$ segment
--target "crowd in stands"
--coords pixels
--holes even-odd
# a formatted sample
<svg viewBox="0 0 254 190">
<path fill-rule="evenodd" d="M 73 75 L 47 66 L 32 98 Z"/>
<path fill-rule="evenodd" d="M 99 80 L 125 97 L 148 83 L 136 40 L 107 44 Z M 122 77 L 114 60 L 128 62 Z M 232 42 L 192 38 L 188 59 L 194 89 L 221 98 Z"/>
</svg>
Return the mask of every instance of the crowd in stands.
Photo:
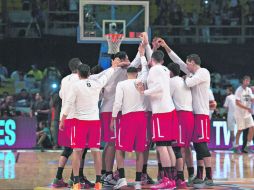
<svg viewBox="0 0 254 190">
<path fill-rule="evenodd" d="M 58 92 L 60 84 L 61 76 L 59 70 L 52 66 L 45 68 L 44 71 L 39 70 L 36 65 L 32 65 L 30 70 L 25 73 L 23 71 L 19 70 L 13 72 L 9 75 L 7 68 L 0 63 L 0 75 L 1 81 L 0 85 L 0 90 L 3 94 L 0 94 L 0 117 L 5 118 L 22 116 L 27 117 L 35 118 L 37 122 L 37 130 L 38 146 L 43 147 L 49 148 L 53 146 L 57 147 L 57 136 L 58 122 L 56 125 L 55 121 L 59 121 L 59 117 L 61 102 Z"/>
</svg>

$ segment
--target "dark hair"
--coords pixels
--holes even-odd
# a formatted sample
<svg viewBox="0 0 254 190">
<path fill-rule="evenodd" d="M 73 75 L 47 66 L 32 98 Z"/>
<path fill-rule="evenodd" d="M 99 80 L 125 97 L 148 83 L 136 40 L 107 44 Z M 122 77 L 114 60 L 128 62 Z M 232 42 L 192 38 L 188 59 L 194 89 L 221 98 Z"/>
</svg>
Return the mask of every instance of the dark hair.
<svg viewBox="0 0 254 190">
<path fill-rule="evenodd" d="M 168 68 L 174 75 L 175 76 L 179 76 L 180 74 L 180 66 L 177 64 L 173 62 L 169 63 L 167 67 L 168 67 Z"/>
<path fill-rule="evenodd" d="M 226 88 L 232 93 L 234 93 L 234 89 L 232 85 L 230 85 Z"/>
<path fill-rule="evenodd" d="M 244 77 L 243 75 L 242 81 L 246 80 L 247 79 L 251 80 L 251 77 L 249 75 L 245 75 Z"/>
<path fill-rule="evenodd" d="M 86 64 L 82 64 L 78 66 L 78 72 L 80 76 L 80 77 L 84 78 L 88 78 L 88 77 L 90 74 L 90 66 Z"/>
<path fill-rule="evenodd" d="M 164 54 L 161 50 L 157 50 L 153 52 L 151 58 L 153 58 L 156 62 L 161 63 L 159 62 L 163 62 L 164 58 Z"/>
<path fill-rule="evenodd" d="M 119 58 L 121 60 L 125 59 L 127 55 L 128 54 L 124 51 L 119 51 L 121 52 L 117 52 L 114 56 L 114 60 L 115 58 Z"/>
<path fill-rule="evenodd" d="M 77 71 L 78 66 L 82 64 L 82 63 L 79 58 L 73 58 L 69 61 L 68 65 L 70 70 L 73 72 Z"/>
<path fill-rule="evenodd" d="M 195 54 L 191 54 L 189 55 L 188 55 L 186 59 L 189 61 L 193 61 L 196 63 L 194 64 L 201 65 L 201 60 L 199 56 L 200 55 Z"/>
<path fill-rule="evenodd" d="M 137 68 L 133 67 L 130 67 L 127 69 L 127 73 L 137 73 L 138 72 Z"/>
</svg>

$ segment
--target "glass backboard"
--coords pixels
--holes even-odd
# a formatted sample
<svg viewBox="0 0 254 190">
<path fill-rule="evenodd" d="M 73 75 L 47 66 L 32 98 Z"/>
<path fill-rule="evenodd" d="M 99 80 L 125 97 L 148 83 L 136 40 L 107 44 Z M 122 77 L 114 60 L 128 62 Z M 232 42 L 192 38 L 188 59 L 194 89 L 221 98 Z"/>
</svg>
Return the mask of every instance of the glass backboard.
<svg viewBox="0 0 254 190">
<path fill-rule="evenodd" d="M 149 22 L 149 1 L 99 1 L 80 0 L 79 15 L 78 41 L 78 42 L 83 43 L 96 43 L 101 42 L 106 40 L 105 34 L 112 33 L 119 33 L 124 34 L 124 38 L 123 43 L 135 43 L 140 42 L 139 36 L 141 32 L 145 31 L 148 32 Z"/>
</svg>

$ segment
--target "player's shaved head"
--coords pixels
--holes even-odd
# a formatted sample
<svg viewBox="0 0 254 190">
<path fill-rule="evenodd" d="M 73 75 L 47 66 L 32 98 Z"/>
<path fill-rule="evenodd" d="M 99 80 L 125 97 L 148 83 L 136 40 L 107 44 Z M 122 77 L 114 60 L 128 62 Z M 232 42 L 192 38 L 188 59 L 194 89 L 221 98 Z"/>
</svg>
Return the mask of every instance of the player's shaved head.
<svg viewBox="0 0 254 190">
<path fill-rule="evenodd" d="M 137 68 L 133 67 L 129 67 L 127 70 L 127 73 L 138 73 L 138 72 Z"/>
<path fill-rule="evenodd" d="M 127 55 L 128 54 L 124 51 L 119 51 L 121 52 L 116 53 L 114 57 L 115 58 L 120 58 L 118 59 L 122 60 L 126 59 Z"/>
</svg>

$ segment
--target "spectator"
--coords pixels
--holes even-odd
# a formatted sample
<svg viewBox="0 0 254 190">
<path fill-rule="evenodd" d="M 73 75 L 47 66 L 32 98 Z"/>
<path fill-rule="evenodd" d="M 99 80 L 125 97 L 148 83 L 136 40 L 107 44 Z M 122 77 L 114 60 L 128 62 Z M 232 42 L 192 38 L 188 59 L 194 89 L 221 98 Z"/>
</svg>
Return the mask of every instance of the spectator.
<svg viewBox="0 0 254 190">
<path fill-rule="evenodd" d="M 40 93 L 36 93 L 35 97 L 35 101 L 32 105 L 31 107 L 31 111 L 30 116 L 33 117 L 31 116 L 36 116 L 37 122 L 38 123 L 42 121 L 46 121 L 48 120 L 49 112 L 50 112 L 49 107 L 49 103 L 44 100 Z"/>
<path fill-rule="evenodd" d="M 50 130 L 48 126 L 47 127 L 47 122 L 43 121 L 41 121 L 38 126 L 36 134 L 37 140 L 37 147 L 41 148 L 43 150 L 45 148 L 52 148 L 51 137 Z"/>
<path fill-rule="evenodd" d="M 33 75 L 36 81 L 41 81 L 43 79 L 43 75 L 42 71 L 41 71 L 38 69 L 36 64 L 30 66 L 33 68 L 28 72 L 29 75 Z"/>
<path fill-rule="evenodd" d="M 12 80 L 17 81 L 23 81 L 24 79 L 24 74 L 21 70 L 17 70 L 12 72 L 10 77 L 11 77 Z"/>
<path fill-rule="evenodd" d="M 0 63 L 0 76 L 4 76 L 2 77 L 7 78 L 8 76 L 8 71 L 6 67 L 1 64 L 3 63 Z"/>
<path fill-rule="evenodd" d="M 8 95 L 1 104 L 0 107 L 1 112 L 1 116 L 5 118 L 8 117 L 14 117 L 15 115 L 15 111 L 14 100 L 13 96 Z"/>
<path fill-rule="evenodd" d="M 16 100 L 16 106 L 19 107 L 30 107 L 30 105 L 31 99 L 29 94 L 26 89 L 21 89 L 20 93 L 17 95 Z"/>
</svg>

